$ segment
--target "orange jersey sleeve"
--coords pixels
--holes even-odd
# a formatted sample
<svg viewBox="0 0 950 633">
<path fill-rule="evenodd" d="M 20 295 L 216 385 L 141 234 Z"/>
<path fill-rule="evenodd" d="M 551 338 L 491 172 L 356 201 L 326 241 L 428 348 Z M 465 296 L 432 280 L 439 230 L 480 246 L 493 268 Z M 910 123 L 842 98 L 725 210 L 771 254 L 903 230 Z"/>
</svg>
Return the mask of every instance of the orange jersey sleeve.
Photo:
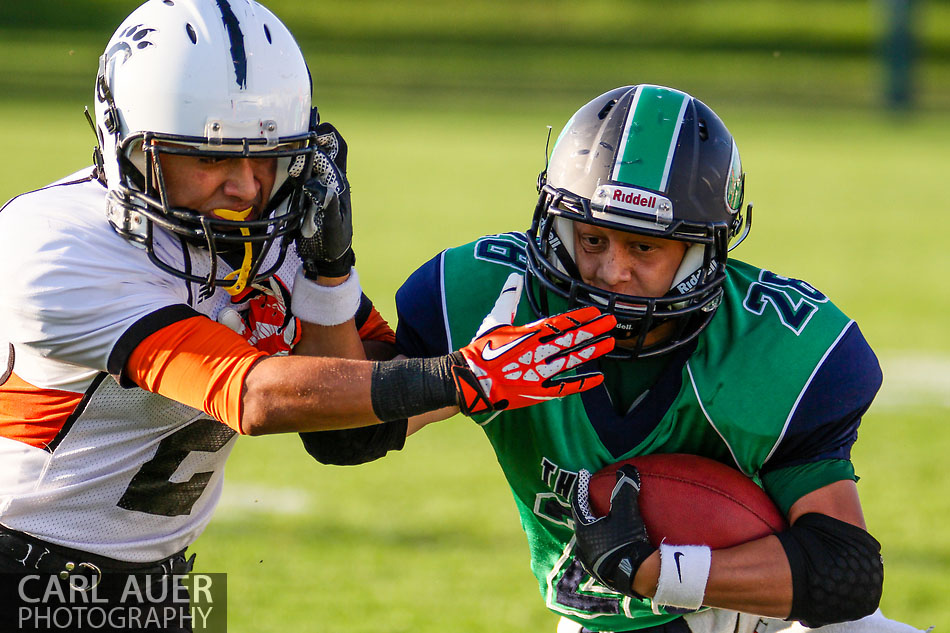
<svg viewBox="0 0 950 633">
<path fill-rule="evenodd" d="M 371 340 L 394 344 L 395 342 L 395 333 L 386 320 L 380 314 L 375 307 L 372 307 L 365 319 L 360 322 L 358 314 L 357 321 L 358 331 L 361 340 Z"/>
<path fill-rule="evenodd" d="M 241 433 L 242 393 L 245 376 L 256 360 L 268 355 L 250 346 L 245 339 L 228 328 L 200 315 L 182 320 L 159 330 L 144 339 L 131 354 L 126 364 L 126 375 L 142 388 L 201 410 Z"/>
<path fill-rule="evenodd" d="M 15 374 L 11 374 L 8 380 L 0 386 L 0 436 L 23 442 L 34 447 L 47 449 L 56 437 L 83 398 L 83 394 L 53 389 L 43 389 L 28 383 Z"/>
</svg>

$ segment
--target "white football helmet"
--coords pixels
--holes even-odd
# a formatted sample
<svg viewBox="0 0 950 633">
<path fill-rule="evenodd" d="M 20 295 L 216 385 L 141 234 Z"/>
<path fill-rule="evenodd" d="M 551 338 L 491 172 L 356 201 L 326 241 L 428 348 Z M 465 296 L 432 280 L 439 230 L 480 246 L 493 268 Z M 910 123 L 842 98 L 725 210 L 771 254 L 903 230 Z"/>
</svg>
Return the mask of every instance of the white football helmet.
<svg viewBox="0 0 950 633">
<path fill-rule="evenodd" d="M 131 13 L 113 35 L 100 59 L 95 91 L 95 123 L 100 149 L 97 158 L 100 175 L 108 189 L 108 220 L 122 236 L 146 249 L 153 264 L 177 276 L 212 287 L 220 285 L 230 290 L 270 277 L 283 262 L 287 247 L 303 216 L 299 199 L 304 174 L 310 175 L 315 149 L 316 110 L 311 111 L 311 77 L 300 48 L 285 25 L 265 7 L 251 0 L 150 0 Z M 158 158 L 161 153 L 219 157 L 277 157 L 278 170 L 271 197 L 259 220 L 206 218 L 192 209 L 170 207 Z M 157 226 L 184 240 L 207 247 L 211 273 L 206 276 L 179 269 L 160 259 L 152 245 Z M 239 263 L 240 275 L 217 275 L 217 256 L 231 253 Z M 278 257 L 267 257 L 275 243 Z M 260 270 L 266 257 L 267 270 Z"/>
</svg>

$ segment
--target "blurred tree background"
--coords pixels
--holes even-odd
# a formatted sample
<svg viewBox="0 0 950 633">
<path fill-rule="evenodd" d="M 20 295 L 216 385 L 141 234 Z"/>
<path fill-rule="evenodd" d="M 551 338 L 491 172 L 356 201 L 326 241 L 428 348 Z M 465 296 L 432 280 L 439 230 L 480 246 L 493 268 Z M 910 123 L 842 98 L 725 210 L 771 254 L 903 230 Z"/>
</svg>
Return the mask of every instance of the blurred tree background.
<svg viewBox="0 0 950 633">
<path fill-rule="evenodd" d="M 635 81 L 671 84 L 718 104 L 732 102 L 782 106 L 870 108 L 882 106 L 888 98 L 886 55 L 902 55 L 890 38 L 899 6 L 905 6 L 916 52 L 910 83 L 916 107 L 926 110 L 950 108 L 950 3 L 945 0 L 680 0 L 674 4 L 657 0 L 470 0 L 462 3 L 431 0 L 329 0 L 318 2 L 274 1 L 267 3 L 295 32 L 315 75 L 317 101 L 381 99 L 434 104 L 456 101 L 479 105 L 507 102 L 512 106 L 562 98 L 572 103 L 616 85 L 619 72 Z M 111 31 L 137 3 L 124 0 L 35 0 L 0 3 L 0 44 L 3 55 L 0 89 L 4 98 L 38 98 L 86 102 L 95 61 Z"/>
</svg>

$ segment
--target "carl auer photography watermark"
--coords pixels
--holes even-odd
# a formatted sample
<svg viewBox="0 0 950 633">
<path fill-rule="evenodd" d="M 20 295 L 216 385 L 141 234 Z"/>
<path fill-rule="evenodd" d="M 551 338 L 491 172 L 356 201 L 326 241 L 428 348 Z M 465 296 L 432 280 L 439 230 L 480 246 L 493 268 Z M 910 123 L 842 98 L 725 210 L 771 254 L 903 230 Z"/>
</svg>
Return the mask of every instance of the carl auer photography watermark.
<svg viewBox="0 0 950 633">
<path fill-rule="evenodd" d="M 227 575 L 222 573 L 194 573 L 165 575 L 97 574 L 78 569 L 69 574 L 0 574 L 0 632 L 55 632 L 150 631 L 226 633 Z"/>
</svg>

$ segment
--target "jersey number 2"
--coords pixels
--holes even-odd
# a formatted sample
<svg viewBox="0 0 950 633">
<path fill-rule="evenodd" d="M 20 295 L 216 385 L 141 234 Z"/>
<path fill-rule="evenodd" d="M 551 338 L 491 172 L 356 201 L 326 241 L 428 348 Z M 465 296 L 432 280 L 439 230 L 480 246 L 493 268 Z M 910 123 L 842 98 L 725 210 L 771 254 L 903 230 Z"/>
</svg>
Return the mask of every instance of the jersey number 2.
<svg viewBox="0 0 950 633">
<path fill-rule="evenodd" d="M 169 480 L 185 459 L 192 451 L 215 452 L 223 448 L 235 433 L 233 429 L 217 421 L 209 419 L 199 419 L 178 430 L 161 441 L 153 458 L 142 465 L 130 483 L 117 505 L 125 509 L 163 516 L 179 516 L 188 514 L 210 481 L 213 472 L 196 472 L 189 480 L 175 483 Z"/>
<path fill-rule="evenodd" d="M 797 335 L 801 333 L 818 308 L 817 304 L 828 302 L 826 296 L 801 280 L 782 277 L 768 271 L 762 271 L 758 281 L 750 285 L 743 304 L 746 310 L 758 315 L 762 315 L 767 304 L 771 305 L 777 313 L 782 324 Z M 796 300 L 793 294 L 798 295 Z"/>
</svg>

